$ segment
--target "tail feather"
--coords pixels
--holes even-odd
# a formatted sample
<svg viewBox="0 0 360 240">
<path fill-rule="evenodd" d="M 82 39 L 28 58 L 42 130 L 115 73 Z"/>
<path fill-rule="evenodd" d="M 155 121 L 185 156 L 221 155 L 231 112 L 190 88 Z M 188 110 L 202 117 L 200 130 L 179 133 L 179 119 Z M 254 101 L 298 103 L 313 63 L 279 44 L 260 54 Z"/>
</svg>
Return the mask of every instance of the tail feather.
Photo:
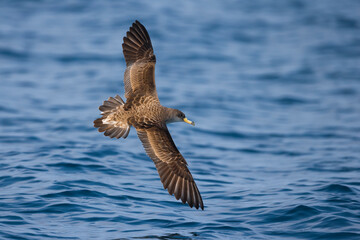
<svg viewBox="0 0 360 240">
<path fill-rule="evenodd" d="M 122 110 L 119 108 L 125 104 L 125 103 L 120 96 L 116 95 L 115 98 L 111 97 L 102 104 L 99 108 L 103 117 L 99 118 L 94 121 L 94 127 L 98 128 L 98 132 L 104 132 L 104 136 L 108 136 L 111 138 L 117 138 L 117 139 L 121 137 L 125 138 L 129 135 L 130 127 L 128 124 L 118 117 L 118 112 Z"/>
</svg>

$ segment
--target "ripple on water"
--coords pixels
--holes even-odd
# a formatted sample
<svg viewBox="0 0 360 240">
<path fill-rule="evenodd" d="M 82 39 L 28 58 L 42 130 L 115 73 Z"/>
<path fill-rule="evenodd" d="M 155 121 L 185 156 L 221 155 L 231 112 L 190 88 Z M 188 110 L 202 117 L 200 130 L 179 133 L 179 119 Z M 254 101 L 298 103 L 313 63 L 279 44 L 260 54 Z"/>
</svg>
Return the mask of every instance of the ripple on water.
<svg viewBox="0 0 360 240">
<path fill-rule="evenodd" d="M 29 210 L 24 210 L 20 212 L 27 213 L 34 213 L 32 214 L 39 213 L 49 213 L 60 214 L 67 213 L 82 212 L 86 212 L 89 210 L 100 210 L 100 209 L 93 207 L 77 204 L 69 203 L 64 202 L 64 203 L 49 204 L 46 206 L 41 208 Z"/>
<path fill-rule="evenodd" d="M 49 164 L 45 164 L 50 168 L 56 168 L 62 171 L 67 173 L 74 172 L 84 173 L 85 172 L 99 172 L 110 175 L 119 175 L 121 172 L 104 166 L 99 164 L 83 164 L 68 162 L 58 162 L 60 163 Z"/>
<path fill-rule="evenodd" d="M 35 179 L 36 178 L 31 176 L 27 177 L 21 177 L 5 176 L 1 176 L 0 179 L 0 187 L 6 187 L 20 182 L 24 182 Z"/>
<path fill-rule="evenodd" d="M 279 209 L 274 211 L 268 212 L 266 213 L 261 216 L 265 219 L 261 222 L 266 223 L 285 222 L 289 222 L 301 220 L 304 221 L 317 215 L 321 212 L 312 207 L 307 206 L 303 205 L 298 205 L 298 206 L 288 209 Z"/>
<path fill-rule="evenodd" d="M 22 217 L 15 215 L 3 215 L 5 216 L 0 216 L 0 224 L 9 225 L 21 225 L 28 224 Z"/>
<path fill-rule="evenodd" d="M 342 193 L 351 194 L 355 194 L 354 190 L 352 188 L 345 185 L 339 184 L 329 184 L 331 185 L 327 185 L 317 190 L 318 191 L 322 191 L 332 193 Z"/>
<path fill-rule="evenodd" d="M 105 197 L 108 195 L 98 192 L 99 191 L 94 191 L 83 189 L 81 190 L 71 190 L 53 193 L 43 194 L 45 195 L 40 195 L 40 197 L 45 198 L 49 198 L 72 197 Z"/>
</svg>

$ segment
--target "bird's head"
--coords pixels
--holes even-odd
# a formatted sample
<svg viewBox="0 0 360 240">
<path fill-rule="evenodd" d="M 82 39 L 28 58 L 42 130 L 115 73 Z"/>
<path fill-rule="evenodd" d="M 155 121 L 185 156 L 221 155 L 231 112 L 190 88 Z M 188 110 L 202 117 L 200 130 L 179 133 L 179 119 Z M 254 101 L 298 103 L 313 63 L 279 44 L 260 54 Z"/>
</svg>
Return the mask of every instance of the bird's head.
<svg viewBox="0 0 360 240">
<path fill-rule="evenodd" d="M 175 109 L 170 109 L 170 112 L 168 120 L 166 121 L 167 123 L 178 122 L 185 122 L 194 126 L 195 126 L 195 122 L 191 121 L 187 119 L 184 113 L 179 110 Z"/>
</svg>

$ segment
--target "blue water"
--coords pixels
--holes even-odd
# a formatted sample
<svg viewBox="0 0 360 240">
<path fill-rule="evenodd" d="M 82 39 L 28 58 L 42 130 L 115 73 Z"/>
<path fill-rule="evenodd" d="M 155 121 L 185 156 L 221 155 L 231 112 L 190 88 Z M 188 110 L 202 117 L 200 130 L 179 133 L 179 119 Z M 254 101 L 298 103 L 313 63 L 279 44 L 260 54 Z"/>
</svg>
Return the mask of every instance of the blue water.
<svg viewBox="0 0 360 240">
<path fill-rule="evenodd" d="M 360 239 L 360 1 L 177 1 L 50 1 L 4 1 L 0 4 L 0 239 L 309 239 Z M 136 18 L 148 28 L 157 57 L 156 76 L 158 95 L 165 106 L 181 109 L 198 126 L 176 123 L 169 126 L 174 141 L 187 160 L 204 200 L 205 211 L 192 209 L 178 201 L 164 190 L 152 161 L 146 155 L 133 128 L 126 140 L 110 139 L 97 132 L 92 123 L 99 115 L 98 106 L 110 96 L 123 95 L 123 74 L 125 67 L 121 45 L 123 36 Z"/>
</svg>

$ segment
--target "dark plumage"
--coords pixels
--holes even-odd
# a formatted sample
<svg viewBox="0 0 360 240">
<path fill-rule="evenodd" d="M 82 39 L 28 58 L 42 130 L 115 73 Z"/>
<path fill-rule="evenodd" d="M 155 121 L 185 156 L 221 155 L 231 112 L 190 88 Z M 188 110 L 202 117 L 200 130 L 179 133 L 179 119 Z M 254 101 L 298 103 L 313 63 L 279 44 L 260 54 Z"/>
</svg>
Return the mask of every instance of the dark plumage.
<svg viewBox="0 0 360 240">
<path fill-rule="evenodd" d="M 114 98 L 111 97 L 99 107 L 102 117 L 94 121 L 94 126 L 106 136 L 113 138 L 128 137 L 131 125 L 135 128 L 148 156 L 153 160 L 157 169 L 162 183 L 165 189 L 168 189 L 169 194 L 174 194 L 176 199 L 181 199 L 182 203 L 187 203 L 192 207 L 204 209 L 202 198 L 194 180 L 187 166 L 187 162 L 178 150 L 169 132 L 166 124 L 172 122 L 183 121 L 193 125 L 195 124 L 188 120 L 182 112 L 176 109 L 167 108 L 161 105 L 157 95 L 155 80 L 155 66 L 156 60 L 149 35 L 144 26 L 140 22 L 135 21 L 123 40 L 122 46 L 127 68 L 125 69 L 124 79 L 126 103 L 118 95 Z"/>
</svg>

